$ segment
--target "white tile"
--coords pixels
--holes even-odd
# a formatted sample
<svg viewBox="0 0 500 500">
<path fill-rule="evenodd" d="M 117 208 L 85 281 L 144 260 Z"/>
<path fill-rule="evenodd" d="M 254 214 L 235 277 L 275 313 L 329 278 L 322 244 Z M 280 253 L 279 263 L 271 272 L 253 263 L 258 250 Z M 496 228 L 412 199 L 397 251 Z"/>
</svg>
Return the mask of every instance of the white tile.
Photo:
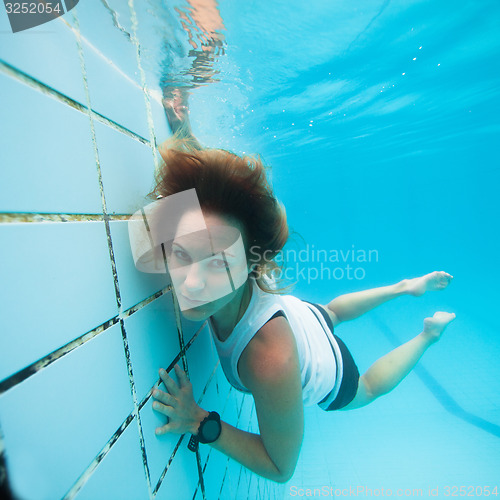
<svg viewBox="0 0 500 500">
<path fill-rule="evenodd" d="M 171 296 L 167 293 L 142 308 L 124 320 L 129 346 L 130 356 L 136 389 L 139 401 L 144 398 L 159 379 L 159 368 L 167 369 L 178 354 L 180 350 L 177 330 L 173 316 Z"/>
<path fill-rule="evenodd" d="M 255 414 L 254 404 L 254 400 L 252 395 L 248 394 L 249 395 L 244 395 L 241 407 L 241 410 L 238 425 L 245 429 L 248 427 L 252 414 Z"/>
<path fill-rule="evenodd" d="M 136 48 L 130 37 L 130 10 L 126 2 L 120 2 L 120 11 L 106 8 L 105 3 L 98 0 L 88 0 L 80 2 L 76 9 L 83 45 L 97 54 L 105 60 L 109 61 L 117 71 L 140 85 L 140 77 L 137 63 Z"/>
<path fill-rule="evenodd" d="M 96 121 L 95 123 L 96 139 L 103 185 L 106 201 L 106 206 L 108 213 L 130 214 L 131 215 L 142 207 L 154 201 L 145 197 L 152 190 L 154 183 L 154 161 L 152 149 L 148 146 L 108 126 Z"/>
<path fill-rule="evenodd" d="M 244 499 L 248 498 L 249 484 L 250 471 L 246 468 L 242 467 L 236 492 L 236 498 L 240 499 Z"/>
<path fill-rule="evenodd" d="M 260 483 L 261 479 L 260 476 L 256 475 L 257 474 L 250 473 L 248 484 L 248 499 L 259 499 L 260 497 Z"/>
<path fill-rule="evenodd" d="M 88 116 L 21 83 L 0 73 L 0 84 L 4 95 L 8 95 L 10 99 L 2 99 L 2 117 L 10 127 L 5 127 L 0 137 L 0 146 L 2 150 L 2 182 L 0 186 L 0 211 L 15 212 L 102 213 L 102 208 L 94 150 L 91 139 L 90 122 Z"/>
<path fill-rule="evenodd" d="M 113 279 L 104 224 L 103 222 L 79 222 L 75 223 L 29 223 L 0 225 L 0 273 L 3 283 L 0 289 L 0 313 L 4 327 L 0 340 L 0 380 L 8 376 L 117 315 L 117 309 Z"/>
<path fill-rule="evenodd" d="M 0 396 L 0 416 L 12 486 L 21 498 L 39 499 L 48 498 L 61 498 L 89 465 L 132 411 L 133 407 L 120 326 L 115 325 Z"/>
<path fill-rule="evenodd" d="M 95 111 L 149 141 L 149 127 L 147 121 L 146 108 L 143 90 L 141 86 L 118 69 L 107 62 L 107 60 L 84 43 L 83 49 L 91 107 Z"/>
<path fill-rule="evenodd" d="M 183 443 L 177 452 L 164 478 L 155 498 L 158 500 L 167 500 L 192 499 L 198 483 L 199 479 L 198 469 L 196 461 L 196 454 L 187 449 L 186 444 Z"/>
<path fill-rule="evenodd" d="M 193 385 L 193 394 L 197 402 L 205 388 L 218 360 L 217 354 L 207 326 L 200 331 L 192 345 L 188 348 L 187 355 L 190 379 Z"/>
<path fill-rule="evenodd" d="M 150 475 L 152 487 L 155 487 L 171 456 L 177 443 L 180 439 L 180 435 L 171 433 L 158 436 L 154 433 L 156 428 L 165 425 L 167 418 L 152 408 L 152 398 L 150 398 L 140 412 L 142 429 L 145 443 L 147 459 Z M 187 441 L 185 437 L 181 446 L 187 447 Z M 172 371 L 170 375 L 175 377 Z"/>
<path fill-rule="evenodd" d="M 120 25 L 126 32 L 131 33 L 132 29 L 130 10 L 128 3 L 121 0 L 107 0 L 106 4 L 107 3 L 110 9 L 108 12 L 109 16 L 110 14 L 116 15 L 117 21 Z M 88 3 L 90 8 L 95 8 L 95 4 L 99 2 L 99 0 L 92 0 Z M 79 5 L 78 9 L 81 10 L 84 5 L 87 8 L 87 1 L 83 5 Z"/>
<path fill-rule="evenodd" d="M 1 41 L 0 46 L 0 58 L 17 69 L 36 79 L 42 83 L 81 103 L 86 104 L 81 67 L 74 33 L 60 18 L 27 30 L 12 34 L 7 16 L 4 12 L 0 18 Z M 65 18 L 71 16 L 66 14 Z"/>
<path fill-rule="evenodd" d="M 141 48 L 141 65 L 150 95 L 151 108 L 156 138 L 158 145 L 171 135 L 161 102 L 162 92 L 160 83 L 165 72 L 178 72 L 178 68 L 173 68 L 168 59 L 173 50 L 166 45 L 175 38 L 175 26 L 178 26 L 178 14 L 173 10 L 174 6 L 169 4 L 162 4 L 162 9 L 157 9 L 154 16 L 151 15 L 150 5 L 145 2 L 136 2 L 134 6 L 137 22 L 137 30 L 136 35 Z M 181 38 L 186 34 L 181 30 Z M 185 47 L 184 51 L 189 50 Z"/>
<path fill-rule="evenodd" d="M 241 498 L 241 492 L 244 491 L 241 487 L 244 485 L 239 483 L 242 482 L 242 466 L 237 462 L 233 460 L 229 460 L 228 462 L 226 471 L 222 487 L 220 498 Z"/>
<path fill-rule="evenodd" d="M 158 291 L 166 288 L 170 283 L 166 274 L 146 273 L 141 272 L 135 267 L 130 246 L 127 221 L 111 221 L 110 226 L 111 236 L 116 265 L 119 286 L 122 306 L 124 311 L 144 300 L 151 296 Z"/>
<path fill-rule="evenodd" d="M 183 335 L 184 345 L 188 344 L 191 339 L 197 334 L 202 327 L 208 329 L 208 324 L 203 322 L 197 321 L 192 321 L 185 318 L 181 313 L 180 320 L 181 318 L 181 323 Z M 213 349 L 215 349 L 215 345 L 213 345 Z M 175 289 L 174 294 L 175 296 Z"/>
<path fill-rule="evenodd" d="M 238 401 L 235 395 L 236 389 L 232 388 L 231 392 L 229 394 L 225 404 L 224 409 L 220 417 L 225 421 L 229 423 L 234 426 L 237 426 L 238 422 L 238 415 L 239 411 L 238 405 Z"/>
<path fill-rule="evenodd" d="M 206 499 L 218 499 L 223 484 L 223 480 L 229 460 L 227 456 L 216 450 L 212 449 L 210 453 L 207 466 L 203 474 L 206 494 Z"/>
<path fill-rule="evenodd" d="M 128 426 L 110 450 L 86 483 L 76 496 L 77 500 L 139 500 L 148 498 L 148 491 L 136 420 L 134 419 Z"/>
</svg>

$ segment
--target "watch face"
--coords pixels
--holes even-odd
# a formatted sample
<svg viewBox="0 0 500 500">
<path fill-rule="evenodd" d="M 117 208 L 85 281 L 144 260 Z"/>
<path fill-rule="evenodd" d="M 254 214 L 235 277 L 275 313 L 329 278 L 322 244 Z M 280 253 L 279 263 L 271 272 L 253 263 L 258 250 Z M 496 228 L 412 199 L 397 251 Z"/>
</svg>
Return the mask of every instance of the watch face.
<svg viewBox="0 0 500 500">
<path fill-rule="evenodd" d="M 215 420 L 209 420 L 204 423 L 202 428 L 202 432 L 203 438 L 209 442 L 215 441 L 218 437 L 220 433 L 221 427 L 220 423 Z"/>
</svg>

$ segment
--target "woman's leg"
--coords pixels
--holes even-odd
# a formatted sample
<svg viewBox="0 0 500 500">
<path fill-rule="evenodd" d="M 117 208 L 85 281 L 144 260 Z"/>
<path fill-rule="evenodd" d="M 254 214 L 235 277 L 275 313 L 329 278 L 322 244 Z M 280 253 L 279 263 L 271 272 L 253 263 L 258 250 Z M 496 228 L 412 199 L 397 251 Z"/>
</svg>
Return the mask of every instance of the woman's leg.
<svg viewBox="0 0 500 500">
<path fill-rule="evenodd" d="M 355 319 L 370 310 L 390 300 L 403 295 L 422 296 L 426 291 L 435 290 L 441 290 L 447 287 L 450 282 L 454 277 L 444 271 L 436 271 L 418 278 L 410 279 L 406 279 L 396 284 L 343 295 L 335 298 L 325 307 L 329 313 L 335 326 L 341 322 Z"/>
<path fill-rule="evenodd" d="M 455 313 L 437 312 L 430 318 L 424 318 L 424 330 L 419 335 L 380 358 L 360 377 L 358 390 L 354 399 L 341 410 L 349 410 L 365 406 L 379 397 L 392 391 L 411 371 L 427 349 L 438 340 L 446 327 L 455 317 Z"/>
</svg>

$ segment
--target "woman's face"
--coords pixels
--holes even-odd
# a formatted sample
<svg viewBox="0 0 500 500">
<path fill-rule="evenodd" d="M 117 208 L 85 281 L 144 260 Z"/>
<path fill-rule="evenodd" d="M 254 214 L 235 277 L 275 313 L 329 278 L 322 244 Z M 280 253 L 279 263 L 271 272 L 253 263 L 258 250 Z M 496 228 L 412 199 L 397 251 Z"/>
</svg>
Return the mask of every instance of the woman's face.
<svg viewBox="0 0 500 500">
<path fill-rule="evenodd" d="M 180 220 L 167 262 L 174 289 L 182 312 L 184 316 L 195 321 L 202 321 L 213 315 L 233 299 L 237 291 L 247 280 L 249 271 L 243 241 L 241 224 L 233 218 L 209 212 L 203 212 L 206 230 L 200 231 L 200 212 L 186 212 Z"/>
</svg>

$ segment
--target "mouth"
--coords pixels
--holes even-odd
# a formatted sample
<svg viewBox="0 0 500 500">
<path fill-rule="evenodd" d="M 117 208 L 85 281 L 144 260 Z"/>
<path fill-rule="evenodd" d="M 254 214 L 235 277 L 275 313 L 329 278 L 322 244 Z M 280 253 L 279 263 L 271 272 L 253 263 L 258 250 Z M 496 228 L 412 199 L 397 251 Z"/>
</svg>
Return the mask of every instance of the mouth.
<svg viewBox="0 0 500 500">
<path fill-rule="evenodd" d="M 199 306 L 206 303 L 205 301 L 200 301 L 191 299 L 183 295 L 181 295 L 182 298 L 184 302 L 188 305 L 195 307 Z"/>
</svg>

